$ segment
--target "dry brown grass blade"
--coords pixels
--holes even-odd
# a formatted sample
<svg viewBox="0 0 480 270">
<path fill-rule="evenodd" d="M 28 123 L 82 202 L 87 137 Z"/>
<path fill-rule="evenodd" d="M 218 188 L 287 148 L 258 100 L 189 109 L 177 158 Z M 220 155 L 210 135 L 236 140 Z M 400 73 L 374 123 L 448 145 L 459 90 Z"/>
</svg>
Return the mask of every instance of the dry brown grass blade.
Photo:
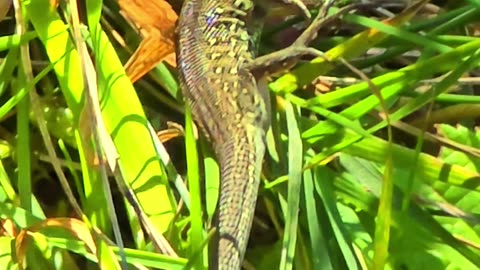
<svg viewBox="0 0 480 270">
<path fill-rule="evenodd" d="M 182 126 L 180 124 L 172 122 L 167 122 L 168 128 L 157 132 L 157 136 L 162 143 L 164 143 L 174 138 L 184 136 L 184 130 Z"/>
<path fill-rule="evenodd" d="M 174 55 L 175 51 L 174 34 L 175 30 L 175 26 L 178 16 L 172 8 L 169 3 L 163 0 L 119 0 L 118 3 L 121 9 L 122 15 L 139 30 L 139 32 L 143 39 L 136 51 L 129 60 L 125 66 L 126 73 L 133 82 L 136 81 L 162 61 L 165 60 L 171 65 L 175 67 L 176 63 Z"/>
<path fill-rule="evenodd" d="M 480 150 L 476 148 L 463 144 L 456 142 L 445 137 L 421 130 L 421 129 L 409 124 L 399 121 L 392 123 L 393 126 L 409 134 L 416 136 L 424 136 L 426 140 L 437 143 L 443 146 L 456 150 L 465 154 L 471 156 L 479 158 L 480 156 Z"/>
<path fill-rule="evenodd" d="M 419 117 L 409 123 L 414 126 L 419 127 L 426 124 L 429 127 L 434 124 L 443 123 L 457 123 L 463 120 L 468 119 L 478 119 L 480 116 L 480 104 L 457 104 L 436 110 L 431 112 L 429 118 Z"/>
<path fill-rule="evenodd" d="M 0 220 L 0 236 L 13 236 L 17 235 L 15 224 L 12 219 L 3 219 L 5 220 Z"/>
<path fill-rule="evenodd" d="M 5 17 L 9 10 L 12 4 L 12 0 L 1 0 L 0 3 L 0 21 L 2 21 Z"/>
<path fill-rule="evenodd" d="M 93 134 L 94 143 L 96 150 L 95 156 L 101 165 L 107 162 L 109 170 L 114 172 L 119 155 L 112 139 L 104 123 L 101 111 L 98 90 L 96 71 L 91 58 L 90 58 L 86 43 L 81 36 L 81 27 L 77 7 L 75 1 L 70 1 L 73 10 L 72 15 L 72 24 L 74 35 L 74 39 L 78 53 L 82 66 L 83 76 L 85 84 L 85 106 L 80 117 L 80 123 L 82 138 L 85 142 L 85 145 L 88 145 L 88 139 L 90 139 Z"/>
<path fill-rule="evenodd" d="M 15 240 L 15 248 L 17 260 L 19 264 L 20 269 L 23 269 L 26 253 L 30 242 L 29 240 L 33 234 L 42 230 L 49 227 L 59 227 L 63 228 L 85 244 L 87 248 L 92 254 L 96 254 L 97 250 L 93 237 L 87 225 L 83 222 L 77 219 L 71 218 L 51 218 L 40 222 L 28 228 L 22 230 L 17 236 Z"/>
</svg>

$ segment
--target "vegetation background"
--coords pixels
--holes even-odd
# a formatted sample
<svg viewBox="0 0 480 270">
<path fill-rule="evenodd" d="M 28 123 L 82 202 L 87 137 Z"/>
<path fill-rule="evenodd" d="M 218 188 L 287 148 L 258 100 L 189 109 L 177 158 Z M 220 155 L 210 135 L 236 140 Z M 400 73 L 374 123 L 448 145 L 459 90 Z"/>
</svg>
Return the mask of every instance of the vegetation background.
<svg viewBox="0 0 480 270">
<path fill-rule="evenodd" d="M 480 269 L 480 181 L 479 84 L 480 44 L 479 33 L 480 1 L 371 1 L 373 5 L 364 6 L 324 27 L 313 46 L 325 52 L 325 57 L 309 59 L 270 83 L 273 110 L 257 209 L 244 268 L 253 269 Z M 0 0 L 0 269 L 161 269 L 208 268 L 208 246 L 218 194 L 218 167 L 207 142 L 197 135 L 189 115 L 185 113 L 175 71 L 175 22 L 183 1 L 71 0 Z M 308 25 L 296 9 L 273 2 L 267 7 L 258 51 L 263 54 L 285 47 Z M 335 1 L 331 14 L 350 1 Z M 304 1 L 315 15 L 317 1 Z"/>
</svg>

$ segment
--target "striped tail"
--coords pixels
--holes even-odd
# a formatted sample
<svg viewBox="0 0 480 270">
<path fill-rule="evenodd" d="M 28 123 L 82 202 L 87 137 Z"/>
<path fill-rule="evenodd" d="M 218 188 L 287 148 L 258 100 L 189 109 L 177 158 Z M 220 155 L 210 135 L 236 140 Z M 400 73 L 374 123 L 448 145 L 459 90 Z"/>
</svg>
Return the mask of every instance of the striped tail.
<svg viewBox="0 0 480 270">
<path fill-rule="evenodd" d="M 235 139 L 232 138 L 229 143 L 224 143 L 217 152 L 220 160 L 221 178 L 218 221 L 219 238 L 218 253 L 218 270 L 233 270 L 240 269 L 245 253 L 252 224 L 255 208 L 260 180 L 262 162 L 265 150 L 264 141 L 264 131 L 260 128 L 254 128 L 254 133 L 246 132 L 248 136 L 238 136 L 241 134 L 236 134 Z"/>
</svg>

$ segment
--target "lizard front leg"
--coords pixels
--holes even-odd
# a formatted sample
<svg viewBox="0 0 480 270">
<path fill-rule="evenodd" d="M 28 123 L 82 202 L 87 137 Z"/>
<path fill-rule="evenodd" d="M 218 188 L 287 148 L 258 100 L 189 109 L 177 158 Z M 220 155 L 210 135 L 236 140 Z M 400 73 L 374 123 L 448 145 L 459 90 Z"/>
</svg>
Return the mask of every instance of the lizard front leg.
<svg viewBox="0 0 480 270">
<path fill-rule="evenodd" d="M 307 46 L 315 39 L 320 28 L 352 10 L 358 7 L 359 5 L 352 4 L 354 5 L 349 5 L 342 8 L 336 13 L 330 16 L 325 16 L 329 7 L 328 5 L 324 5 L 317 16 L 307 28 L 296 40 L 293 44 L 285 48 L 257 58 L 246 64 L 246 68 L 248 69 L 258 78 L 266 76 L 273 76 L 288 70 L 297 64 L 301 57 L 309 55 L 312 56 L 323 56 L 322 52 L 316 49 Z"/>
</svg>

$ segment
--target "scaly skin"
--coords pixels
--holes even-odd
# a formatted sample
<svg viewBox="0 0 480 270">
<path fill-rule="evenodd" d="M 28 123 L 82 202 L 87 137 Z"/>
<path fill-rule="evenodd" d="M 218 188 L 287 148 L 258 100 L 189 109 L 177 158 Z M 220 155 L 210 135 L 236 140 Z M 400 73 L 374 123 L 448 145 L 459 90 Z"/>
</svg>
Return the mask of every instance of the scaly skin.
<svg viewBox="0 0 480 270">
<path fill-rule="evenodd" d="M 178 63 L 181 87 L 188 103 L 191 107 L 194 118 L 202 131 L 211 142 L 220 165 L 221 173 L 220 195 L 218 213 L 218 230 L 219 234 L 218 253 L 218 269 L 240 269 L 243 259 L 251 227 L 260 179 L 261 165 L 265 149 L 264 143 L 265 131 L 268 125 L 267 93 L 260 93 L 254 77 L 245 66 L 254 59 L 249 44 L 249 35 L 247 30 L 253 5 L 250 0 L 187 0 L 183 6 L 178 25 Z"/>
<path fill-rule="evenodd" d="M 259 88 L 255 79 L 287 69 L 295 65 L 303 55 L 323 55 L 307 45 L 314 39 L 319 28 L 324 24 L 355 8 L 355 5 L 344 7 L 336 14 L 329 17 L 324 17 L 329 5 L 325 5 L 310 25 L 291 46 L 276 52 L 254 59 L 253 51 L 250 45 L 248 27 L 252 27 L 252 14 L 253 4 L 252 0 L 186 0 L 182 9 L 178 26 L 179 37 L 177 54 L 181 88 L 192 109 L 193 115 L 200 128 L 213 145 L 221 170 L 221 178 L 218 220 L 219 241 L 217 269 L 240 269 L 244 255 L 252 223 L 260 179 L 261 165 L 265 150 L 265 132 L 268 126 L 268 117 L 269 105 L 267 89 L 264 85 Z M 302 0 L 280 0 L 286 3 L 296 4 L 307 16 L 310 16 Z"/>
</svg>

